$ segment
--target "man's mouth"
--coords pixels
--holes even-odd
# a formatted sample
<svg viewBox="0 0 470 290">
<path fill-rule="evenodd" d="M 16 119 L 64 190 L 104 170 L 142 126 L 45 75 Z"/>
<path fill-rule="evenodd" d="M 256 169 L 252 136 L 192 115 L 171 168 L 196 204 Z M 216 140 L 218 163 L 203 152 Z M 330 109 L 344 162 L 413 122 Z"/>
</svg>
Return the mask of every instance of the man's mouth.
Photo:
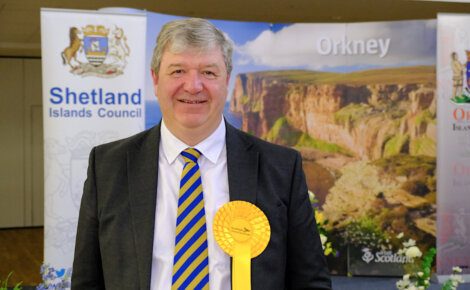
<svg viewBox="0 0 470 290">
<path fill-rule="evenodd" d="M 205 100 L 192 100 L 180 99 L 179 102 L 190 104 L 199 104 L 204 103 L 207 101 Z"/>
</svg>

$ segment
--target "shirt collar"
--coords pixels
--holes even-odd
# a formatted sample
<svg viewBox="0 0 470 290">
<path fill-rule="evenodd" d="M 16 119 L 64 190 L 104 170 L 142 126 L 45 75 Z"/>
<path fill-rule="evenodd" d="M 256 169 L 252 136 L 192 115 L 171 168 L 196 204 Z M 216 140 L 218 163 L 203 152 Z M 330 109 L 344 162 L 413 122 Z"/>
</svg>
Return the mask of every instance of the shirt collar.
<svg viewBox="0 0 470 290">
<path fill-rule="evenodd" d="M 212 134 L 202 141 L 193 147 L 200 151 L 204 157 L 213 163 L 216 163 L 225 144 L 225 137 L 226 129 L 224 120 L 222 117 L 220 124 Z M 189 146 L 172 134 L 166 126 L 164 121 L 162 119 L 161 130 L 161 145 L 166 159 L 169 164 L 172 164 L 178 157 L 182 151 L 191 146 Z"/>
</svg>

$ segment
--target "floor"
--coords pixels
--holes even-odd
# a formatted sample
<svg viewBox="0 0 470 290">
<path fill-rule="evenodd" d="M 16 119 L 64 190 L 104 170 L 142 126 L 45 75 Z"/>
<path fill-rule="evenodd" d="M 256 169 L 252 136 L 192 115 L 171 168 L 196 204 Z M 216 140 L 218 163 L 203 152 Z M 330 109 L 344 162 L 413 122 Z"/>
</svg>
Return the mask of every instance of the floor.
<svg viewBox="0 0 470 290">
<path fill-rule="evenodd" d="M 38 285 L 41 281 L 39 270 L 43 260 L 43 230 L 42 226 L 37 228 L 4 229 L 0 229 L 0 280 L 3 282 L 7 277 L 10 272 L 13 272 L 9 280 L 8 286 L 13 286 L 17 283 L 22 281 L 22 285 Z"/>
</svg>

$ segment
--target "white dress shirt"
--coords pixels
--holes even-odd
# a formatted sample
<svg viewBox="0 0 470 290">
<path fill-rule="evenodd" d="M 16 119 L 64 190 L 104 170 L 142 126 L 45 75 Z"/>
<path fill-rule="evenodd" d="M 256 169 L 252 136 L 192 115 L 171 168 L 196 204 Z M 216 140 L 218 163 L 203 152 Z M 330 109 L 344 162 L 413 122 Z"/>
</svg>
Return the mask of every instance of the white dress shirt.
<svg viewBox="0 0 470 290">
<path fill-rule="evenodd" d="M 171 289 L 172 279 L 176 221 L 180 179 L 184 163 L 183 159 L 180 154 L 184 149 L 190 147 L 173 135 L 162 120 L 159 152 L 158 179 L 156 209 L 151 278 L 151 290 L 162 290 Z M 207 138 L 198 144 L 191 147 L 198 149 L 202 154 L 198 161 L 201 173 L 206 219 L 209 262 L 209 285 L 212 290 L 231 289 L 230 257 L 219 247 L 214 238 L 212 230 L 213 219 L 217 210 L 223 205 L 229 201 L 229 193 L 227 167 L 227 158 L 225 142 L 225 134 L 226 130 L 223 118 L 217 129 Z"/>
</svg>

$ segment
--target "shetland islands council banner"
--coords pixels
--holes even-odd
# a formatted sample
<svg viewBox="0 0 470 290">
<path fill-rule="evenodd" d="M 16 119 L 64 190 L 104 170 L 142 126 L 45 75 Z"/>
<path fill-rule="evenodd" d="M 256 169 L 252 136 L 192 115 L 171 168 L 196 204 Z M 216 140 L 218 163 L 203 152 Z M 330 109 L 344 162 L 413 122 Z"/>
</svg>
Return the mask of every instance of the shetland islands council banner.
<svg viewBox="0 0 470 290">
<path fill-rule="evenodd" d="M 43 94 L 45 189 L 44 262 L 56 269 L 56 275 L 69 275 L 73 258 L 75 238 L 79 207 L 85 178 L 89 152 L 93 146 L 129 136 L 144 129 L 144 110 L 143 101 L 144 93 L 146 17 L 145 13 L 128 15 L 103 13 L 92 11 L 41 9 L 42 74 L 43 78 Z"/>
</svg>

